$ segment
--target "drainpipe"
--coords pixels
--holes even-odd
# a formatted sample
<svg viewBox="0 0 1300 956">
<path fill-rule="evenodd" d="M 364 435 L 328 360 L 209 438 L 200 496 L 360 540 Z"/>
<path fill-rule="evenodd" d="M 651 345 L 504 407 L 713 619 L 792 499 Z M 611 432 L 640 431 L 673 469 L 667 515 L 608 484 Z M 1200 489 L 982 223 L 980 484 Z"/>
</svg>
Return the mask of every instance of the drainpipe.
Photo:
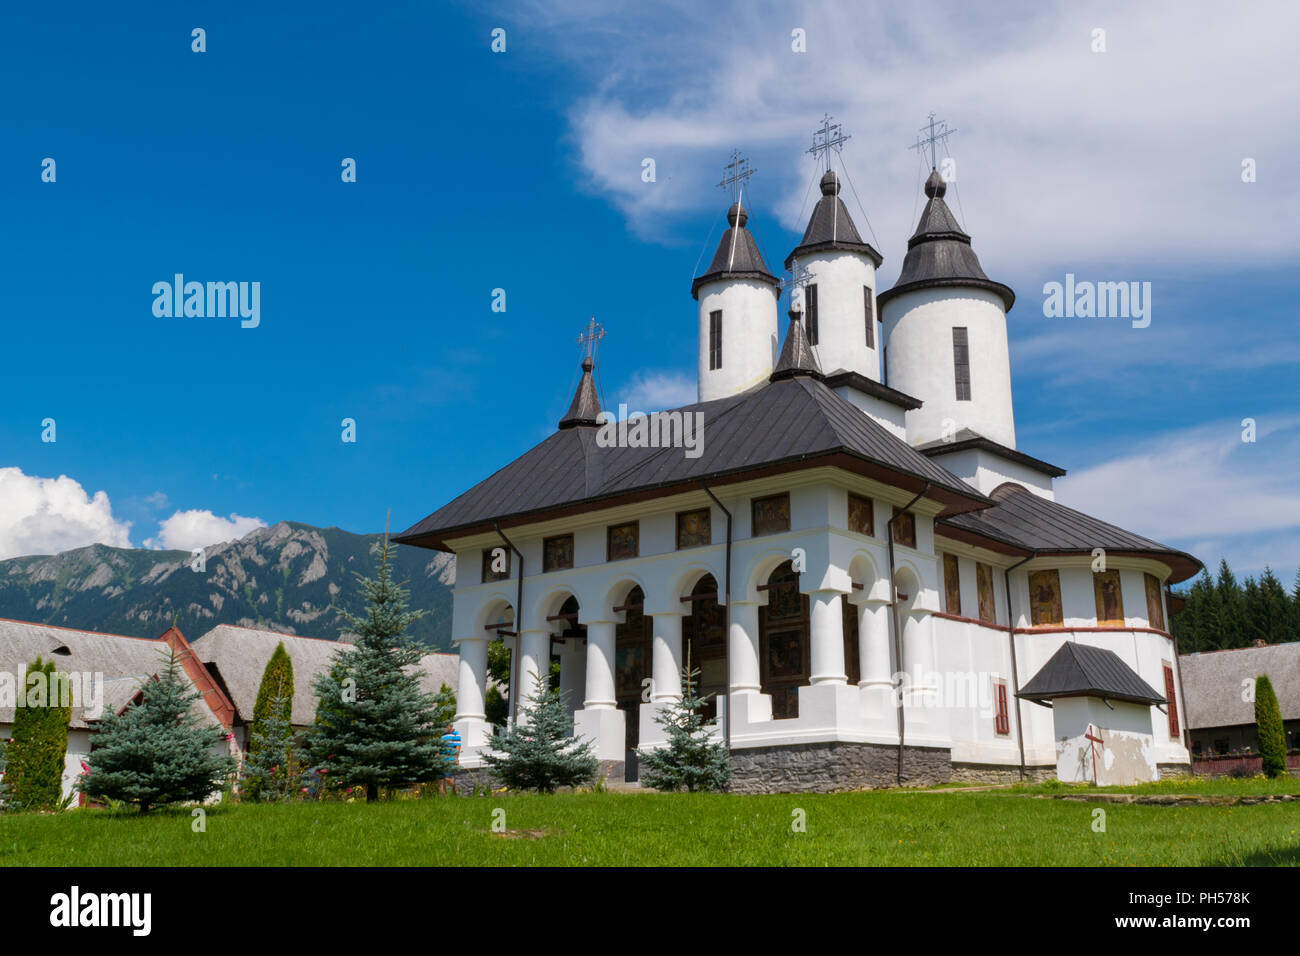
<svg viewBox="0 0 1300 956">
<path fill-rule="evenodd" d="M 732 514 L 721 502 L 705 482 L 701 480 L 701 486 L 726 517 L 725 587 L 724 658 L 724 671 L 726 678 L 724 720 L 724 738 L 727 749 L 731 751 L 731 727 L 732 705 L 730 659 L 730 636 L 732 557 Z"/>
<path fill-rule="evenodd" d="M 515 645 L 511 663 L 511 689 L 508 712 L 510 727 L 515 725 L 517 714 L 517 702 L 521 691 L 518 680 L 522 645 L 522 605 L 524 570 L 524 555 L 513 544 L 501 529 L 499 519 L 494 524 L 496 532 L 516 556 L 518 560 L 517 589 L 517 597 L 515 609 Z M 549 655 L 545 665 L 549 669 Z"/>
<path fill-rule="evenodd" d="M 903 673 L 903 657 L 897 609 L 897 587 L 895 579 L 895 561 L 893 528 L 894 522 L 898 516 L 905 513 L 929 491 L 931 483 L 927 482 L 924 489 L 888 520 L 886 537 L 889 568 L 889 582 L 891 589 L 891 598 L 890 603 L 896 662 L 899 674 Z M 900 692 L 896 711 L 899 740 L 897 754 L 897 785 L 902 786 L 905 723 L 902 697 Z"/>
<path fill-rule="evenodd" d="M 1011 600 L 1010 579 L 1010 572 L 1036 557 L 1038 552 L 1034 552 L 1020 561 L 1004 570 L 1004 583 L 1008 613 L 1010 650 L 1012 670 L 1012 696 L 1016 701 L 1016 722 L 1020 761 L 1019 765 L 1020 777 L 1023 782 L 1026 776 L 1026 766 L 1021 713 L 1021 701 L 1018 696 L 1018 676 L 1017 657 L 1015 640 L 1016 622 Z"/>
</svg>

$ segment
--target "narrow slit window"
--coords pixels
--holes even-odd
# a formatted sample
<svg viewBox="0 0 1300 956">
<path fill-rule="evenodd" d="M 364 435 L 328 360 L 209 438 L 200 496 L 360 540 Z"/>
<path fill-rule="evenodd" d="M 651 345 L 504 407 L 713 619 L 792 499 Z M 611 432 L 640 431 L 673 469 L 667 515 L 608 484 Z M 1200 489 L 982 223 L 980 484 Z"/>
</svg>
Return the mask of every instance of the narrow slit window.
<svg viewBox="0 0 1300 956">
<path fill-rule="evenodd" d="M 870 287 L 864 286 L 864 303 L 865 333 L 866 347 L 874 349 L 874 328 L 875 322 L 872 301 L 872 291 Z"/>
<path fill-rule="evenodd" d="M 968 330 L 964 327 L 954 327 L 952 331 L 956 394 L 956 399 L 960 401 L 971 401 L 971 388 L 968 337 Z"/>
<path fill-rule="evenodd" d="M 809 343 L 814 346 L 818 344 L 818 320 L 817 297 L 817 285 L 814 283 L 807 286 L 805 290 L 805 301 L 807 313 L 805 326 Z"/>
<path fill-rule="evenodd" d="M 721 369 L 722 365 L 722 312 L 718 310 L 710 312 L 709 325 L 709 370 Z"/>
</svg>

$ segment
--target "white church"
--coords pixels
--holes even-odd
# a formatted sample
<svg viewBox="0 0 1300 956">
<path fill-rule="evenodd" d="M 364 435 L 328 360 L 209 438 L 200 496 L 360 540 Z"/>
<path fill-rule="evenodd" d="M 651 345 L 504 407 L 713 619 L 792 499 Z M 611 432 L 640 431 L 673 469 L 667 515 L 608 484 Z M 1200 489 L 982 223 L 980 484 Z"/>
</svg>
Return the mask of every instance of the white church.
<svg viewBox="0 0 1300 956">
<path fill-rule="evenodd" d="M 636 779 L 636 751 L 664 742 L 655 714 L 680 696 L 682 665 L 698 668 L 718 735 L 732 751 L 736 792 L 777 792 L 1049 777 L 1109 783 L 1187 772 L 1190 765 L 1177 652 L 1168 628 L 1167 587 L 1200 571 L 1196 558 L 1056 503 L 1052 482 L 1066 472 L 1016 447 L 1006 315 L 1016 299 L 1011 288 L 988 277 L 945 198 L 947 184 L 935 169 L 923 186 L 927 201 L 891 289 L 876 286 L 882 255 L 863 239 L 850 216 L 825 138 L 820 194 L 801 241 L 783 262 L 796 280 L 782 284 L 759 252 L 738 190 L 714 258 L 691 285 L 698 309 L 698 403 L 677 411 L 703 422 L 699 448 L 608 446 L 589 353 L 569 410 L 550 437 L 395 538 L 399 542 L 455 554 L 454 638 L 459 650 L 458 715 L 465 769 L 479 767 L 494 730 L 485 715 L 488 643 L 501 638 L 512 651 L 512 713 L 555 658 L 578 735 L 591 741 L 610 776 Z M 778 315 L 784 285 L 792 302 L 783 336 Z"/>
</svg>

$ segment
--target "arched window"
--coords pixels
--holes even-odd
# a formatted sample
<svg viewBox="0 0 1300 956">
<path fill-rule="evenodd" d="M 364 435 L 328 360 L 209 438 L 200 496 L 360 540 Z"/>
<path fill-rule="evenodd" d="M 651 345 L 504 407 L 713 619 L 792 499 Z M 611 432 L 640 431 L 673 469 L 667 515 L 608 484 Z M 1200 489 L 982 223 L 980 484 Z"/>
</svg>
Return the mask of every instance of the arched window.
<svg viewBox="0 0 1300 956">
<path fill-rule="evenodd" d="M 763 693 L 771 694 L 774 719 L 798 717 L 798 687 L 808 682 L 810 671 L 809 648 L 809 599 L 798 590 L 798 575 L 788 560 L 774 570 L 767 580 L 767 605 L 760 608 L 759 620 L 760 642 L 760 674 Z"/>
<path fill-rule="evenodd" d="M 706 720 L 716 719 L 718 696 L 726 694 L 726 637 L 725 614 L 717 599 L 718 587 L 714 576 L 705 574 L 692 588 L 689 614 L 683 617 L 683 665 L 700 671 L 697 694 L 708 699 L 702 711 Z"/>
</svg>

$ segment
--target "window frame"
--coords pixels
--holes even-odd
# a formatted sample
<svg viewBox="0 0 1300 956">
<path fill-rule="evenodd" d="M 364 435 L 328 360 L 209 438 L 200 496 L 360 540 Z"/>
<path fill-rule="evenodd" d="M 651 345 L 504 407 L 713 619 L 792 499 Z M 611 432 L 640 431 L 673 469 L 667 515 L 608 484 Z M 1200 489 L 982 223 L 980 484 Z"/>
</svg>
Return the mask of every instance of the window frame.
<svg viewBox="0 0 1300 956">
<path fill-rule="evenodd" d="M 875 320 L 872 295 L 873 291 L 870 286 L 864 285 L 864 306 L 866 337 L 866 347 L 874 350 L 875 346 L 875 336 L 874 332 Z"/>
<path fill-rule="evenodd" d="M 952 332 L 955 394 L 957 401 L 972 401 L 972 388 L 970 366 L 970 351 L 968 327 L 959 327 L 953 326 Z"/>
<path fill-rule="evenodd" d="M 723 365 L 722 354 L 723 310 L 712 310 L 709 315 L 708 345 L 709 371 L 721 369 Z"/>
</svg>

